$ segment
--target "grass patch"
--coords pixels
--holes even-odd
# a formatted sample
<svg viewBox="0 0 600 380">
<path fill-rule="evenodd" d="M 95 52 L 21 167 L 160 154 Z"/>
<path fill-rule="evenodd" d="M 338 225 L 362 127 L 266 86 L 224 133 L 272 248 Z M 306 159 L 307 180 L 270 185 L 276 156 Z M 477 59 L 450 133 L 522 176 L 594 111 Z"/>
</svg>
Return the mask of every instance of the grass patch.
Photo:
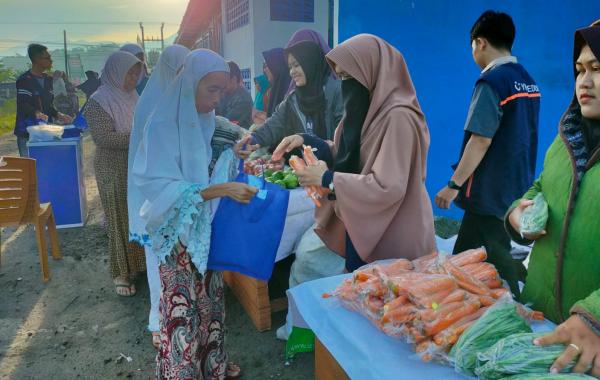
<svg viewBox="0 0 600 380">
<path fill-rule="evenodd" d="M 4 102 L 0 107 L 0 136 L 1 136 L 7 133 L 11 133 L 14 129 L 16 113 L 16 98 L 12 98 Z"/>
</svg>

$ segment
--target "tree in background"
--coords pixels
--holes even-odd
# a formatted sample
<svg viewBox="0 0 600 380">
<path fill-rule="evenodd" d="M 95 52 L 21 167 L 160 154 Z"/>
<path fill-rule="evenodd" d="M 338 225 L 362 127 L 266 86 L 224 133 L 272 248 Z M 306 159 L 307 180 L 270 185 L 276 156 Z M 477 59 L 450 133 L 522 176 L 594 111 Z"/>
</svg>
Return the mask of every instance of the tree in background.
<svg viewBox="0 0 600 380">
<path fill-rule="evenodd" d="M 16 71 L 12 69 L 8 68 L 5 68 L 2 62 L 0 62 L 0 83 L 11 82 L 17 81 L 16 80 L 18 75 Z"/>
</svg>

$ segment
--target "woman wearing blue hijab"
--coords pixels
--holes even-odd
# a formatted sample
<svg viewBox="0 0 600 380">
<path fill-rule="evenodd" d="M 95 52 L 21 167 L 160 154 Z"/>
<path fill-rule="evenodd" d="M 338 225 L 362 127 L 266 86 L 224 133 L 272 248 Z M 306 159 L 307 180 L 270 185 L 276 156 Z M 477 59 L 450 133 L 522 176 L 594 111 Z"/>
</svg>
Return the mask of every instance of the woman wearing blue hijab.
<svg viewBox="0 0 600 380">
<path fill-rule="evenodd" d="M 223 58 L 210 50 L 200 49 L 192 52 L 186 58 L 181 72 L 170 86 L 160 107 L 156 108 L 146 125 L 143 138 L 133 163 L 133 179 L 146 199 L 140 211 L 153 251 L 160 260 L 161 299 L 160 304 L 160 347 L 158 352 L 156 377 L 160 379 L 171 378 L 220 379 L 240 377 L 239 366 L 228 362 L 228 356 L 224 349 L 224 290 L 222 273 L 207 270 L 211 231 L 211 221 L 220 198 L 229 197 L 241 203 L 248 203 L 258 190 L 243 183 L 230 182 L 236 175 L 237 160 L 230 149 L 223 151 L 211 172 L 209 168 L 212 158 L 211 140 L 215 129 L 215 110 L 229 78 L 229 67 Z"/>
<path fill-rule="evenodd" d="M 190 50 L 180 45 L 171 45 L 165 49 L 159 58 L 146 87 L 136 106 L 130 140 L 128 162 L 128 172 L 131 173 L 135 156 L 144 131 L 144 127 L 148 119 L 176 76 Z M 159 342 L 159 324 L 158 311 L 160 296 L 159 264 L 158 258 L 151 250 L 149 243 L 149 237 L 144 228 L 144 222 L 139 215 L 141 207 L 145 199 L 139 188 L 134 184 L 132 176 L 128 175 L 128 193 L 129 239 L 145 247 L 146 266 L 150 293 L 150 308 L 148 329 L 152 334 L 154 346 L 158 348 Z"/>
</svg>

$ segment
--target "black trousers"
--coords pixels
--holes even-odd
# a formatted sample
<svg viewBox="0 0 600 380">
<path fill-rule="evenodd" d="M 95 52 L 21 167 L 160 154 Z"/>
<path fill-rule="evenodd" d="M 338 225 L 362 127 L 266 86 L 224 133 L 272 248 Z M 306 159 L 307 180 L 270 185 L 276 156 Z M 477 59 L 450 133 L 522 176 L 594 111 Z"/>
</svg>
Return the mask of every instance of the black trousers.
<svg viewBox="0 0 600 380">
<path fill-rule="evenodd" d="M 513 259 L 510 253 L 511 249 L 510 238 L 505 230 L 503 221 L 494 216 L 484 215 L 480 215 L 469 212 L 465 212 L 454 249 L 453 254 L 457 254 L 464 251 L 481 247 L 485 247 L 487 252 L 488 257 L 487 261 L 495 266 L 501 276 L 508 284 L 512 292 L 518 300 L 520 292 L 518 285 L 518 280 L 524 280 L 523 275 L 524 268 L 521 263 Z"/>
<path fill-rule="evenodd" d="M 345 252 L 346 254 L 345 263 L 345 267 L 348 272 L 351 273 L 355 270 L 367 264 L 367 263 L 363 261 L 360 257 L 353 244 L 348 234 L 346 234 L 346 248 Z"/>
</svg>

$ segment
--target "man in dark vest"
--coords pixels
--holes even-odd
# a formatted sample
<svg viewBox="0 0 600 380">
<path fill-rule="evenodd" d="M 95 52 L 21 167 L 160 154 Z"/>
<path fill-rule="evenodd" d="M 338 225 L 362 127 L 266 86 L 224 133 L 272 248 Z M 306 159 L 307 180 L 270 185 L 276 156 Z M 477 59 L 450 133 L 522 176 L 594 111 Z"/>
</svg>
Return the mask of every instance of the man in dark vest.
<svg viewBox="0 0 600 380">
<path fill-rule="evenodd" d="M 522 272 L 510 254 L 511 244 L 503 224 L 504 215 L 513 201 L 524 194 L 534 181 L 536 164 L 540 99 L 539 89 L 534 80 L 511 53 L 515 32 L 515 26 L 510 16 L 501 12 L 485 11 L 471 28 L 471 40 L 474 61 L 482 70 L 474 89 L 465 127 L 464 139 L 459 163 L 453 167 L 455 171 L 448 183 L 436 196 L 435 203 L 439 208 L 449 208 L 453 201 L 465 211 L 454 250 L 455 254 L 465 250 L 484 246 L 488 254 L 488 261 L 496 266 L 502 278 L 507 281 L 515 296 L 519 297 L 518 280 L 523 279 Z"/>
<path fill-rule="evenodd" d="M 28 48 L 28 54 L 32 64 L 32 68 L 19 77 L 16 82 L 17 94 L 17 104 L 15 128 L 14 133 L 17 137 L 17 143 L 20 155 L 23 157 L 27 157 L 27 145 L 28 137 L 27 126 L 36 125 L 41 121 L 48 123 L 55 123 L 68 124 L 72 122 L 72 117 L 59 112 L 54 108 L 53 79 L 46 72 L 52 68 L 52 60 L 50 55 L 45 46 L 37 44 L 31 44 Z"/>
</svg>

